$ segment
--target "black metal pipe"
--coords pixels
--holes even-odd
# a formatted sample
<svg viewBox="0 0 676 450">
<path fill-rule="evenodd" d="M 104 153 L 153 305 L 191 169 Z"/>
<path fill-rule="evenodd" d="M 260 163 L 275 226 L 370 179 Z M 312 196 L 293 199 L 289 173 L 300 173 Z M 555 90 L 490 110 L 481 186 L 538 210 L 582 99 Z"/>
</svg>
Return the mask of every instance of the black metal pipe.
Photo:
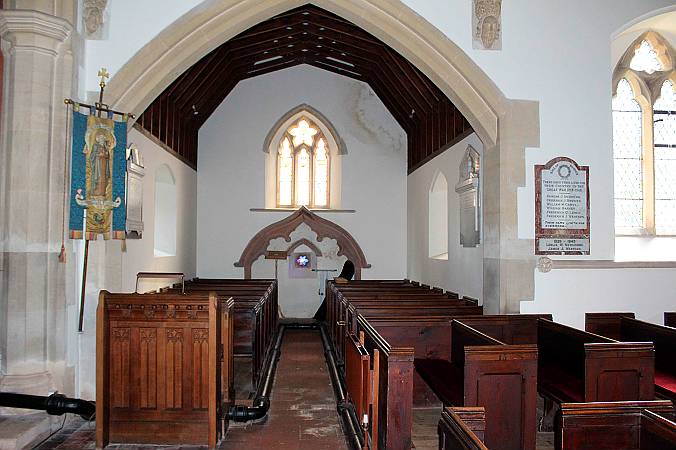
<svg viewBox="0 0 676 450">
<path fill-rule="evenodd" d="M 360 424 L 353 406 L 347 399 L 346 394 L 346 389 L 343 383 L 343 379 L 340 375 L 336 365 L 334 352 L 327 335 L 324 326 L 319 327 L 323 345 L 325 350 L 324 352 L 327 363 L 332 384 L 337 401 L 337 409 L 347 430 L 346 434 L 353 449 L 362 449 L 364 444 L 364 438 Z"/>
<path fill-rule="evenodd" d="M 32 395 L 11 393 L 0 393 L 0 406 L 5 407 L 25 409 L 42 410 L 51 415 L 62 415 L 66 413 L 76 414 L 86 420 L 91 420 L 95 414 L 95 402 L 71 398 L 59 393 L 54 393 L 47 397 L 43 396 Z"/>
<path fill-rule="evenodd" d="M 268 355 L 264 369 L 265 376 L 259 384 L 254 399 L 252 406 L 238 405 L 233 405 L 228 412 L 229 419 L 238 422 L 246 422 L 261 419 L 266 416 L 270 406 L 270 402 L 269 398 L 276 370 L 276 366 L 280 356 L 280 352 L 283 335 L 287 325 L 280 325 L 277 334 L 274 346 Z"/>
</svg>

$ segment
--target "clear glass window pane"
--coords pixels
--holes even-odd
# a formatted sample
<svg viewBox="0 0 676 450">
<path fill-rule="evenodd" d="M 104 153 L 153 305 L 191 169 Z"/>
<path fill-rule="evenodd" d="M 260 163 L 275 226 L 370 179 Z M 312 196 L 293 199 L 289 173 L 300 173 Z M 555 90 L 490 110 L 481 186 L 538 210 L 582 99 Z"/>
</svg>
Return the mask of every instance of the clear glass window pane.
<svg viewBox="0 0 676 450">
<path fill-rule="evenodd" d="M 642 147 L 642 112 L 640 106 L 636 100 L 630 84 L 625 78 L 618 83 L 617 94 L 613 100 L 613 143 L 615 170 L 615 208 L 616 218 L 615 222 L 617 228 L 642 228 L 643 198 Z"/>
<path fill-rule="evenodd" d="M 328 206 L 328 181 L 329 177 L 328 168 L 328 154 L 325 142 L 323 138 L 319 138 L 315 152 L 314 171 L 314 204 L 318 207 L 324 207 Z"/>
<path fill-rule="evenodd" d="M 655 222 L 657 234 L 676 234 L 676 93 L 673 83 L 668 80 L 663 83 L 660 98 L 654 103 L 655 178 Z"/>
<path fill-rule="evenodd" d="M 278 177 L 279 181 L 279 206 L 291 206 L 293 203 L 292 199 L 293 185 L 293 158 L 289 138 L 284 138 L 280 146 L 279 155 Z"/>
<path fill-rule="evenodd" d="M 296 204 L 299 206 L 308 206 L 310 203 L 310 182 L 311 178 L 310 173 L 310 152 L 304 147 L 297 152 L 297 171 L 296 178 L 297 176 L 296 189 Z"/>
</svg>

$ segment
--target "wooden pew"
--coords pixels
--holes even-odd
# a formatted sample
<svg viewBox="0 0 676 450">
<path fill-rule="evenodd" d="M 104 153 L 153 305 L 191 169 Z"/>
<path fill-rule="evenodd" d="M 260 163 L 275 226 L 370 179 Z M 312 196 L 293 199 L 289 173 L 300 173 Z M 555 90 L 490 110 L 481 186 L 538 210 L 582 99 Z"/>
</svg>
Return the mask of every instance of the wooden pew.
<svg viewBox="0 0 676 450">
<path fill-rule="evenodd" d="M 485 426 L 485 415 L 484 408 L 478 407 L 448 407 L 443 410 L 438 426 L 439 446 L 439 450 L 488 450 L 483 441 Z"/>
<path fill-rule="evenodd" d="M 345 360 L 345 381 L 348 399 L 355 407 L 356 416 L 362 424 L 364 416 L 370 417 L 373 413 L 369 412 L 369 408 L 372 404 L 372 386 L 371 359 L 369 354 L 361 341 L 353 333 L 349 333 L 347 337 Z M 373 439 L 377 442 L 377 436 Z"/>
<path fill-rule="evenodd" d="M 676 450 L 676 423 L 667 417 L 673 416 L 673 404 L 669 401 L 639 401 L 633 402 L 584 403 L 563 403 L 557 422 L 555 438 L 555 450 Z"/>
<path fill-rule="evenodd" d="M 372 412 L 368 422 L 374 450 L 410 450 L 412 446 L 412 408 L 413 370 L 414 348 L 392 345 L 386 340 L 363 318 L 359 318 L 359 327 L 363 332 L 364 341 L 363 346 L 368 353 L 371 361 L 372 397 L 371 396 Z"/>
<path fill-rule="evenodd" d="M 414 348 L 397 340 L 387 339 L 370 324 L 381 319 L 395 318 L 401 316 L 410 317 L 414 313 L 433 320 L 444 320 L 446 328 L 450 325 L 449 318 L 459 313 L 453 309 L 459 307 L 465 312 L 475 314 L 482 311 L 474 302 L 466 302 L 452 297 L 438 289 L 416 286 L 411 283 L 389 283 L 371 282 L 368 289 L 327 282 L 327 319 L 330 337 L 340 361 L 344 362 L 347 378 L 354 380 L 364 379 L 357 374 L 364 373 L 360 368 L 366 358 L 371 361 L 372 398 L 370 404 L 369 433 L 376 449 L 396 448 L 409 449 L 411 445 L 413 395 L 413 364 Z M 353 400 L 362 398 L 359 392 L 363 392 L 363 382 L 349 383 L 357 388 L 348 387 L 348 391 L 357 392 L 350 395 Z M 368 355 L 357 350 L 356 336 L 363 335 L 363 347 Z"/>
<path fill-rule="evenodd" d="M 273 280 L 212 279 L 197 278 L 185 282 L 185 292 L 208 292 L 213 291 L 220 295 L 233 297 L 235 302 L 234 314 L 235 334 L 235 341 L 234 346 L 235 358 L 251 360 L 252 371 L 251 382 L 254 388 L 258 383 L 267 352 L 271 345 L 278 326 L 277 282 Z M 161 290 L 161 292 L 178 292 L 179 286 L 175 285 L 173 288 Z"/>
<path fill-rule="evenodd" d="M 416 359 L 414 363 L 417 371 L 444 405 L 461 406 L 481 406 L 485 408 L 487 420 L 485 437 L 486 445 L 490 448 L 529 450 L 535 450 L 536 425 L 537 365 L 538 351 L 536 345 L 507 345 L 466 325 L 460 320 L 452 320 L 451 325 L 451 353 L 446 359 Z"/>
<path fill-rule="evenodd" d="M 665 312 L 664 315 L 664 325 L 667 326 L 671 327 L 676 328 L 676 312 Z"/>
<path fill-rule="evenodd" d="M 585 313 L 585 330 L 592 333 L 619 341 L 623 340 L 621 336 L 620 323 L 619 317 L 635 318 L 635 314 L 632 312 L 614 312 L 610 313 Z"/>
<path fill-rule="evenodd" d="M 599 323 L 612 328 L 622 341 L 648 341 L 654 343 L 655 351 L 655 390 L 658 396 L 676 401 L 676 329 L 634 319 L 625 314 L 619 313 L 602 313 L 600 314 L 587 314 L 586 319 L 586 326 L 592 329 L 600 329 Z"/>
<path fill-rule="evenodd" d="M 110 443 L 161 444 L 183 444 L 206 445 L 213 450 L 227 429 L 228 422 L 227 413 L 233 402 L 233 300 L 219 297 L 214 293 L 176 294 L 113 294 L 102 290 L 97 308 L 96 369 L 97 384 L 96 395 L 96 448 L 103 448 Z"/>
<path fill-rule="evenodd" d="M 635 400 L 652 400 L 654 396 L 654 352 L 652 342 L 626 343 L 617 341 L 543 319 L 538 319 L 538 350 L 539 356 L 538 379 L 538 391 L 544 396 L 557 403 Z"/>
<path fill-rule="evenodd" d="M 461 317 L 463 323 L 472 327 L 479 331 L 507 344 L 537 344 L 538 340 L 538 319 L 543 319 L 552 320 L 551 314 L 509 314 L 505 315 L 491 315 L 473 316 Z"/>
</svg>

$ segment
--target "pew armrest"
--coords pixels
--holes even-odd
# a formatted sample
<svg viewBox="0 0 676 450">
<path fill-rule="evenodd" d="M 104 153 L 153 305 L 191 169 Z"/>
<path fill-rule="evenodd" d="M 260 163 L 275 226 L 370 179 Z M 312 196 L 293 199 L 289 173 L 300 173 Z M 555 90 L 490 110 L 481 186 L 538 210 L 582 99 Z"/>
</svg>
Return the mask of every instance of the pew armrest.
<svg viewBox="0 0 676 450">
<path fill-rule="evenodd" d="M 438 425 L 439 445 L 440 450 L 462 449 L 467 450 L 487 450 L 487 448 L 483 443 L 483 438 L 485 430 L 485 415 L 484 408 L 478 407 L 459 407 L 457 408 L 445 408 Z"/>
<path fill-rule="evenodd" d="M 585 401 L 589 402 L 608 401 L 648 400 L 654 399 L 654 348 L 652 343 L 585 343 Z"/>
</svg>

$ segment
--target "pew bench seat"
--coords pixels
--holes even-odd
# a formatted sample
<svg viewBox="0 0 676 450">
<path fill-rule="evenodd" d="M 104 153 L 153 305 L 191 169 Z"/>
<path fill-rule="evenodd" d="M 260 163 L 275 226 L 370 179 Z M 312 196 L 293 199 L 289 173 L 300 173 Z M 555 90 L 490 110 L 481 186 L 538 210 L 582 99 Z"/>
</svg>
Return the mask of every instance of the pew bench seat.
<svg viewBox="0 0 676 450">
<path fill-rule="evenodd" d="M 654 377 L 656 387 L 658 391 L 663 391 L 663 393 L 668 395 L 671 398 L 676 398 L 676 375 L 662 371 L 656 369 Z"/>
<path fill-rule="evenodd" d="M 416 371 L 444 405 L 449 405 L 462 406 L 464 403 L 464 374 L 463 369 L 444 359 L 429 359 L 415 358 L 414 365 Z"/>
<path fill-rule="evenodd" d="M 575 402 L 584 402 L 585 389 L 584 384 L 584 379 L 574 375 L 556 366 L 541 366 L 538 369 L 538 379 L 540 383 L 539 390 L 546 393 L 560 403 L 569 399 Z"/>
</svg>

